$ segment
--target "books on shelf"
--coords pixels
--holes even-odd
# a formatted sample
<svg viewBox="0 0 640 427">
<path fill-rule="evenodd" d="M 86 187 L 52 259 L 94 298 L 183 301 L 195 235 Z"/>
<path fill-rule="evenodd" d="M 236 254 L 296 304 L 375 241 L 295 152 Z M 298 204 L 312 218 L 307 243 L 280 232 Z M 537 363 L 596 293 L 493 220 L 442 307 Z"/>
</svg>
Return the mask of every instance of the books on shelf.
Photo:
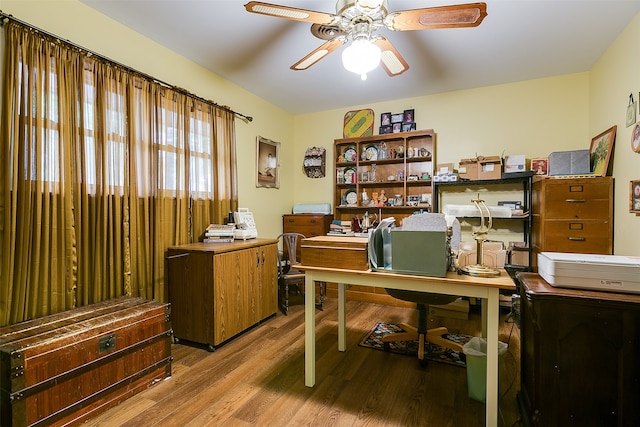
<svg viewBox="0 0 640 427">
<path fill-rule="evenodd" d="M 328 234 L 333 235 L 343 235 L 352 233 L 351 226 L 351 222 L 347 220 L 333 220 L 330 225 L 330 229 Z"/>
</svg>

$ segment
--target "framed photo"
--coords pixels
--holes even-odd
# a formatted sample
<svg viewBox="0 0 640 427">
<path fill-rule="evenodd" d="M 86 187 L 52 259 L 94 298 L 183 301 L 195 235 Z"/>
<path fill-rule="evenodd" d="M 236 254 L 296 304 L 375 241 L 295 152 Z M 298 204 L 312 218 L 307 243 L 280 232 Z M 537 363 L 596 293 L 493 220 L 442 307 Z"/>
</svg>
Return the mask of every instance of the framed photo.
<svg viewBox="0 0 640 427">
<path fill-rule="evenodd" d="M 594 175 L 603 177 L 606 176 L 609 168 L 609 163 L 614 145 L 617 126 L 614 126 L 602 133 L 592 139 L 590 150 L 590 157 L 591 171 Z"/>
<path fill-rule="evenodd" d="M 381 113 L 381 126 L 390 126 L 391 124 L 391 112 Z"/>
<path fill-rule="evenodd" d="M 548 173 L 548 158 L 531 158 L 530 170 L 534 172 L 535 175 L 542 176 L 546 176 Z"/>
<path fill-rule="evenodd" d="M 390 124 L 385 126 L 380 126 L 379 130 L 379 134 L 387 134 L 392 133 L 392 127 Z"/>
<path fill-rule="evenodd" d="M 404 118 L 404 114 L 402 113 L 396 113 L 391 115 L 391 123 L 393 124 L 398 123 L 402 123 Z"/>
<path fill-rule="evenodd" d="M 630 181 L 630 207 L 629 212 L 640 214 L 640 180 L 636 180 L 634 181 Z"/>
<path fill-rule="evenodd" d="M 408 110 L 404 110 L 403 115 L 403 123 L 414 123 L 414 109 L 410 109 Z"/>
<path fill-rule="evenodd" d="M 640 153 L 640 122 L 638 122 L 634 125 L 631 137 L 631 150 L 637 153 Z"/>
<path fill-rule="evenodd" d="M 407 132 L 411 131 L 416 130 L 416 124 L 414 123 L 402 123 L 402 132 Z"/>
<path fill-rule="evenodd" d="M 280 143 L 258 136 L 257 140 L 256 187 L 279 188 L 279 166 L 278 159 Z"/>
<path fill-rule="evenodd" d="M 398 133 L 402 131 L 402 124 L 401 122 L 397 122 L 392 124 L 392 132 L 394 133 Z"/>
</svg>

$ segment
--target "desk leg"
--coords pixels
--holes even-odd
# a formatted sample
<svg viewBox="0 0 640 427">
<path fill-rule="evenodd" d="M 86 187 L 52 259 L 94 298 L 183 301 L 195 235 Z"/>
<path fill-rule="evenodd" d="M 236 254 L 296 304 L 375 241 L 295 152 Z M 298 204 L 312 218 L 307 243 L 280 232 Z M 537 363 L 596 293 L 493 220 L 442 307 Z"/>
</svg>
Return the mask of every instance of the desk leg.
<svg viewBox="0 0 640 427">
<path fill-rule="evenodd" d="M 315 310 L 315 282 L 310 272 L 306 272 L 305 277 L 305 385 L 312 388 L 315 384 L 316 363 Z"/>
<path fill-rule="evenodd" d="M 498 426 L 498 415 L 499 393 L 498 389 L 499 377 L 498 354 L 499 309 L 499 293 L 497 288 L 490 289 L 486 305 L 486 321 L 487 353 L 486 412 L 486 426 Z M 483 318 L 485 315 L 485 310 L 483 310 Z"/>
<path fill-rule="evenodd" d="M 486 338 L 487 336 L 487 314 L 488 310 L 487 303 L 487 299 L 481 299 L 481 313 L 482 333 L 482 337 Z"/>
<path fill-rule="evenodd" d="M 346 306 L 345 283 L 338 283 L 338 351 L 346 351 Z"/>
</svg>

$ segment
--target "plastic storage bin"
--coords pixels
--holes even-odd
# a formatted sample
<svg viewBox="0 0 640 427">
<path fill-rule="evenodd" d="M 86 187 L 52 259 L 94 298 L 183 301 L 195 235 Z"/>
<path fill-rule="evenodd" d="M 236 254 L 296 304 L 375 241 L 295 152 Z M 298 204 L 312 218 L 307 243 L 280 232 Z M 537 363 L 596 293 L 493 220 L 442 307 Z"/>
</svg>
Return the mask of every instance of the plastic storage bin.
<svg viewBox="0 0 640 427">
<path fill-rule="evenodd" d="M 486 399 L 486 360 L 487 342 L 485 338 L 473 337 L 470 341 L 463 345 L 463 352 L 466 356 L 468 395 L 470 398 L 484 403 Z M 498 341 L 498 364 L 499 374 L 502 369 L 503 357 L 509 347 L 505 342 Z"/>
</svg>

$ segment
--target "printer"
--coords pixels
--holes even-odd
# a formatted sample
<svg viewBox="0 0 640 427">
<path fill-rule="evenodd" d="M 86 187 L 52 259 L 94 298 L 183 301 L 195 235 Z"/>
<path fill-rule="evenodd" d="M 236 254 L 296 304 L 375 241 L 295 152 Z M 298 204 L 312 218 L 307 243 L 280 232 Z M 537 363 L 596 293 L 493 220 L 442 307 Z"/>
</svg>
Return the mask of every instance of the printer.
<svg viewBox="0 0 640 427">
<path fill-rule="evenodd" d="M 538 255 L 538 274 L 552 286 L 578 289 L 640 294 L 640 257 L 613 255 L 605 255 L 572 253 L 542 252 Z"/>
</svg>

